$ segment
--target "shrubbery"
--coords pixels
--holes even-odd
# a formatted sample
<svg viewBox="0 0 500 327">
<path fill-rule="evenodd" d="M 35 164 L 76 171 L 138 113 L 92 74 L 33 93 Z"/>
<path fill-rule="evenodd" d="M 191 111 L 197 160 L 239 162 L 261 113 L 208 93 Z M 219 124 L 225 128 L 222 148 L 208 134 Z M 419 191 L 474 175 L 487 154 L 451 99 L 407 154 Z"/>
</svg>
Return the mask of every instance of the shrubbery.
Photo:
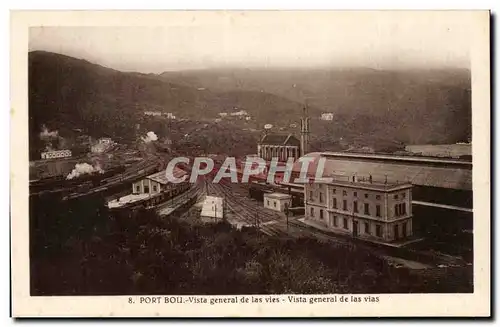
<svg viewBox="0 0 500 327">
<path fill-rule="evenodd" d="M 250 228 L 237 230 L 227 223 L 221 222 L 214 225 L 191 225 L 176 218 L 161 218 L 152 212 L 146 211 L 113 215 L 103 210 L 83 209 L 97 207 L 81 204 L 77 210 L 60 206 L 48 215 L 41 216 L 41 208 L 37 211 L 38 223 L 32 231 L 31 269 L 32 295 L 97 294 L 215 294 L 320 293 L 458 292 L 470 291 L 469 276 L 460 276 L 461 280 L 447 281 L 445 275 L 438 279 L 420 274 L 411 274 L 408 270 L 390 268 L 384 260 L 363 251 L 344 247 L 337 247 L 308 238 L 294 239 L 279 239 L 266 236 Z"/>
</svg>

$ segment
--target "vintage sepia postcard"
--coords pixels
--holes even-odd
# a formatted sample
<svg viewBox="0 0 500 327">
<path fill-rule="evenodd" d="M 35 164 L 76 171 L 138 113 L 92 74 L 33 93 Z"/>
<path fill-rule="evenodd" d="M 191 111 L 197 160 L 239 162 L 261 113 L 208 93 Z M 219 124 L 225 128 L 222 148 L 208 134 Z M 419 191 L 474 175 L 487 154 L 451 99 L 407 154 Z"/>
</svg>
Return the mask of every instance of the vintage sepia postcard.
<svg viewBox="0 0 500 327">
<path fill-rule="evenodd" d="M 490 12 L 484 11 L 16 11 L 11 13 L 11 238 L 12 316 L 19 317 L 485 317 L 491 316 L 490 235 Z"/>
</svg>

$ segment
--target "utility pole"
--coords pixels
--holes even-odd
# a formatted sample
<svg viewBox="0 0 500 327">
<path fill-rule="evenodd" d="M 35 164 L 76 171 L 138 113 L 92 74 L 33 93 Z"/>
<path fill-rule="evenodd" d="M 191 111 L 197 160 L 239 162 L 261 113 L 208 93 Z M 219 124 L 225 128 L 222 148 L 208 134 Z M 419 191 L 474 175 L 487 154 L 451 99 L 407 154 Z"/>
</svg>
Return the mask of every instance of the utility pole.
<svg viewBox="0 0 500 327">
<path fill-rule="evenodd" d="M 223 207 L 222 216 L 222 220 L 225 221 L 226 204 L 225 195 L 223 198 Z"/>
<path fill-rule="evenodd" d="M 286 217 L 286 226 L 287 232 L 288 234 L 289 224 L 289 204 L 287 203 L 285 203 L 285 207 L 284 210 Z"/>
</svg>

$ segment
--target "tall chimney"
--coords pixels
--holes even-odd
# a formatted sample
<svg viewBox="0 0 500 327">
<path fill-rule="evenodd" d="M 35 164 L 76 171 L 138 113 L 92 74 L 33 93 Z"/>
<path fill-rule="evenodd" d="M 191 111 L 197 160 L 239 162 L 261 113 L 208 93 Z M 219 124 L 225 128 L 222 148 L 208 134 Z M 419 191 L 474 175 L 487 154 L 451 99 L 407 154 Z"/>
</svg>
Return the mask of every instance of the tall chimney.
<svg viewBox="0 0 500 327">
<path fill-rule="evenodd" d="M 309 137 L 309 119 L 310 119 L 307 115 L 307 104 L 305 105 L 303 109 L 303 116 L 301 119 L 301 131 L 300 148 L 301 156 L 303 156 L 308 153 Z"/>
</svg>

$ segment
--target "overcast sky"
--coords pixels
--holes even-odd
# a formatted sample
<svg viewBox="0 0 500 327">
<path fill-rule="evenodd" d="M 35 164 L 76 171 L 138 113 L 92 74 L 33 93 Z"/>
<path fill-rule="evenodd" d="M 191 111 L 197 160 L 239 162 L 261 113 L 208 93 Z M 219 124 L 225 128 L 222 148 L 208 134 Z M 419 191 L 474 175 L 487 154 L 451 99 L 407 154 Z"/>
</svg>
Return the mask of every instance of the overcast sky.
<svg viewBox="0 0 500 327">
<path fill-rule="evenodd" d="M 430 68 L 449 67 L 469 68 L 470 26 L 457 15 L 445 14 L 404 16 L 396 12 L 377 15 L 362 13 L 358 15 L 297 14 L 293 17 L 275 12 L 263 19 L 250 16 L 240 19 L 221 19 L 213 22 L 170 26 L 132 27 L 53 27 L 31 28 L 29 49 L 50 51 L 69 55 L 123 71 L 136 71 L 146 73 L 158 73 L 166 71 L 223 67 L 332 67 L 359 66 L 380 69 L 426 67 Z"/>
</svg>

